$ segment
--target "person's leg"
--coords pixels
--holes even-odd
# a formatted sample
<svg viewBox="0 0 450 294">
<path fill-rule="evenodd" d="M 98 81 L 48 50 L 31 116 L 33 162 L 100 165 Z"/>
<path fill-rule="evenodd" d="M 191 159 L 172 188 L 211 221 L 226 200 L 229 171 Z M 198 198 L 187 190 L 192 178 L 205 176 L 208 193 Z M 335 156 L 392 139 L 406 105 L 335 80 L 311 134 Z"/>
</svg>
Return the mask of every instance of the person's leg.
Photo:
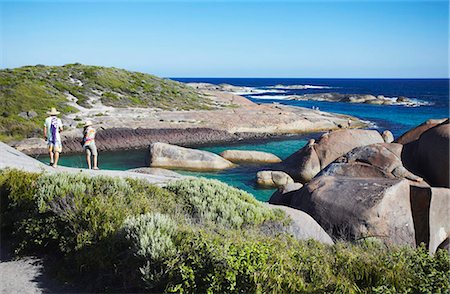
<svg viewBox="0 0 450 294">
<path fill-rule="evenodd" d="M 56 167 L 58 166 L 59 154 L 59 152 L 55 151 L 54 154 L 54 162 L 53 166 Z"/>
<path fill-rule="evenodd" d="M 62 147 L 61 143 L 57 142 L 54 146 L 53 148 L 54 154 L 54 162 L 53 166 L 56 167 L 58 166 L 58 162 L 59 160 L 60 154 L 62 151 Z"/>
<path fill-rule="evenodd" d="M 50 144 L 48 148 L 50 159 L 50 165 L 53 165 L 54 161 L 54 159 L 53 146 L 51 145 Z"/>
<path fill-rule="evenodd" d="M 87 160 L 88 169 L 91 169 L 91 152 L 89 147 L 85 147 L 86 155 L 86 162 Z"/>
<path fill-rule="evenodd" d="M 97 155 L 93 155 L 93 167 L 94 169 L 98 169 L 97 162 Z"/>
<path fill-rule="evenodd" d="M 90 147 L 93 157 L 93 169 L 98 169 L 97 160 L 98 156 L 97 149 L 95 143 L 95 142 L 91 144 L 90 143 Z"/>
</svg>

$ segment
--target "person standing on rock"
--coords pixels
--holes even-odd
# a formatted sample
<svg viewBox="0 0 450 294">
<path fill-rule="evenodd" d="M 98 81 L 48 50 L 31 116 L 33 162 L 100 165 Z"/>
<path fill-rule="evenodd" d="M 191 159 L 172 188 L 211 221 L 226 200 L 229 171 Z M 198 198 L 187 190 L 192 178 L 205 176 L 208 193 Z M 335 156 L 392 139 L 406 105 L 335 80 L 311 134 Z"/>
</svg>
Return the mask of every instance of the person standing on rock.
<svg viewBox="0 0 450 294">
<path fill-rule="evenodd" d="M 47 141 L 48 149 L 50 157 L 50 165 L 56 168 L 58 164 L 59 155 L 62 151 L 62 144 L 61 140 L 60 133 L 63 129 L 63 125 L 61 120 L 56 116 L 61 113 L 57 111 L 53 106 L 50 111 L 46 113 L 50 116 L 45 119 L 44 126 L 44 136 Z"/>
<path fill-rule="evenodd" d="M 96 131 L 92 126 L 92 122 L 87 120 L 84 126 L 83 137 L 83 147 L 86 153 L 86 158 L 87 164 L 89 169 L 93 168 L 95 170 L 99 169 L 98 168 L 97 163 L 98 159 L 98 155 L 97 148 L 95 142 L 95 137 Z M 91 157 L 92 155 L 92 160 L 93 166 L 92 168 L 91 161 Z"/>
</svg>

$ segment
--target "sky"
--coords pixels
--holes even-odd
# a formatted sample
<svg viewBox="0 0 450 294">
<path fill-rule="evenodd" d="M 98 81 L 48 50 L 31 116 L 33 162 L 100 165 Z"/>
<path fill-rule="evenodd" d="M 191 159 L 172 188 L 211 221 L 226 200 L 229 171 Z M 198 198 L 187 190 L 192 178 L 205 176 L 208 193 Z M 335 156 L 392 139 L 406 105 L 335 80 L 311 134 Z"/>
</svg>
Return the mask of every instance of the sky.
<svg viewBox="0 0 450 294">
<path fill-rule="evenodd" d="M 293 1 L 135 1 L 131 2 L 113 1 L 61 1 L 57 2 L 39 1 L 0 1 L 0 40 L 1 68 L 11 68 L 35 64 L 58 65 L 78 62 L 83 64 L 109 66 L 150 73 L 165 77 L 284 77 L 325 78 L 436 78 L 449 77 L 449 1 Z"/>
</svg>

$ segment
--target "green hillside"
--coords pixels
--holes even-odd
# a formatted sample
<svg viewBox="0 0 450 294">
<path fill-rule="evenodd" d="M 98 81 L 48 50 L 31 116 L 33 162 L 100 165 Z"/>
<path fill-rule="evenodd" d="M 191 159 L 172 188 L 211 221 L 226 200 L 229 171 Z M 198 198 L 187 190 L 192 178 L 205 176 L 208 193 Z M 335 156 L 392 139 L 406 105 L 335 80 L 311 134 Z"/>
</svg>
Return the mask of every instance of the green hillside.
<svg viewBox="0 0 450 294">
<path fill-rule="evenodd" d="M 200 95 L 188 86 L 178 82 L 143 73 L 126 71 L 122 69 L 76 64 L 69 64 L 62 66 L 46 66 L 40 65 L 0 70 L 0 140 L 5 141 L 15 140 L 38 135 L 47 111 L 50 107 L 55 107 L 63 113 L 77 112 L 76 108 L 67 105 L 67 95 L 70 94 L 77 98 L 77 104 L 87 108 L 92 107 L 89 102 L 89 97 L 95 96 L 100 97 L 102 103 L 109 106 L 120 107 L 154 107 L 164 109 L 210 109 L 211 101 L 207 98 Z"/>
</svg>

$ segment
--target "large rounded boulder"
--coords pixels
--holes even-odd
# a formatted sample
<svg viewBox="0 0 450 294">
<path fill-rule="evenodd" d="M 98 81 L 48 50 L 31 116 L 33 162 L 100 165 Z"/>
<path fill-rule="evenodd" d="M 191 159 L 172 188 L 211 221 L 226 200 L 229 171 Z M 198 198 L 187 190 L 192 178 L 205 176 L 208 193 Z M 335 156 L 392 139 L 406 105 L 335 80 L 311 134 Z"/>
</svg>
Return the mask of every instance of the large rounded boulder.
<svg viewBox="0 0 450 294">
<path fill-rule="evenodd" d="M 366 146 L 358 147 L 349 152 L 343 156 L 337 159 L 320 172 L 319 176 L 323 175 L 332 176 L 342 176 L 366 178 L 406 178 L 415 181 L 421 181 L 422 179 L 409 171 L 404 167 L 401 161 L 401 154 L 403 145 L 394 143 L 380 143 Z"/>
<path fill-rule="evenodd" d="M 422 134 L 431 128 L 432 128 L 446 121 L 446 119 L 430 119 L 418 126 L 408 131 L 400 136 L 395 142 L 404 145 L 412 142 L 417 140 Z"/>
<path fill-rule="evenodd" d="M 380 239 L 387 244 L 416 245 L 413 220 L 411 211 L 410 196 L 410 185 L 408 180 L 376 178 L 362 178 L 340 177 L 321 176 L 315 178 L 302 189 L 285 194 L 283 198 L 270 199 L 269 203 L 286 205 L 306 212 L 316 220 L 326 232 L 339 239 L 352 240 L 373 237 Z"/>
<path fill-rule="evenodd" d="M 208 171 L 221 170 L 233 167 L 233 164 L 229 161 L 215 154 L 210 152 L 186 148 L 159 142 L 150 145 L 149 150 L 149 163 L 151 167 L 157 167 L 181 169 L 187 170 Z"/>
<path fill-rule="evenodd" d="M 417 151 L 416 156 L 420 172 L 430 185 L 440 187 L 449 187 L 449 162 L 450 126 L 448 118 L 446 121 L 424 132 L 417 141 Z"/>
<path fill-rule="evenodd" d="M 441 123 L 429 128 L 421 134 L 417 140 L 404 144 L 401 156 L 402 161 L 405 167 L 412 172 L 424 178 L 431 186 L 438 187 L 449 187 L 449 146 L 450 128 L 449 121 L 448 119 Z"/>
<path fill-rule="evenodd" d="M 227 150 L 220 153 L 220 156 L 232 162 L 237 163 L 241 162 L 256 163 L 277 163 L 281 162 L 281 159 L 275 155 L 267 152 L 256 151 L 242 150 Z"/>
<path fill-rule="evenodd" d="M 288 157 L 281 165 L 281 169 L 289 173 L 294 180 L 304 183 L 308 182 L 315 176 L 325 167 L 332 162 L 350 151 L 354 148 L 379 143 L 385 143 L 382 137 L 377 131 L 371 130 L 344 129 L 335 131 L 322 135 L 318 141 L 311 140 L 305 147 Z"/>
<path fill-rule="evenodd" d="M 439 248 L 444 248 L 448 250 L 450 233 L 450 216 L 449 212 L 450 204 L 450 189 L 446 188 L 435 188 L 423 186 L 417 186 L 411 185 L 411 205 L 416 238 L 416 244 L 425 243 L 428 247 L 430 252 L 433 253 Z"/>
</svg>

